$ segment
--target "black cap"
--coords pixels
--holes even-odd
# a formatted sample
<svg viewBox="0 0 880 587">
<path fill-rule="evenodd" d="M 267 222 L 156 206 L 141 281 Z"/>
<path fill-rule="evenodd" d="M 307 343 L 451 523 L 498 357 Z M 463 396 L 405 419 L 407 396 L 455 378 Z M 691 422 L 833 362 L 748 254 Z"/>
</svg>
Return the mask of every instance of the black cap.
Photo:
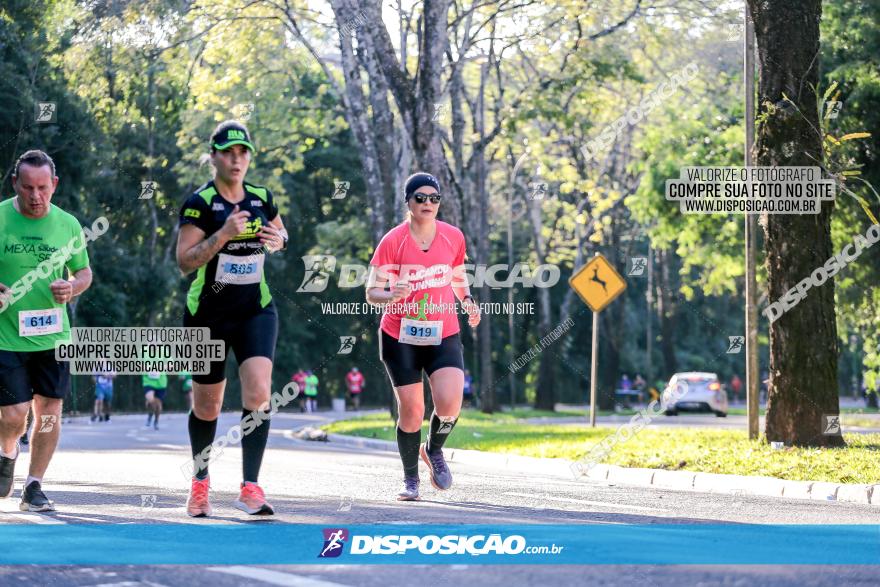
<svg viewBox="0 0 880 587">
<path fill-rule="evenodd" d="M 249 132 L 245 126 L 236 122 L 229 122 L 221 125 L 211 138 L 211 143 L 212 147 L 218 150 L 225 150 L 235 145 L 243 145 L 254 152 L 255 148 L 251 140 Z"/>
<path fill-rule="evenodd" d="M 415 191 L 421 187 L 428 186 L 434 187 L 439 193 L 440 189 L 438 180 L 433 175 L 422 172 L 418 172 L 413 174 L 406 180 L 404 189 L 405 199 L 407 201 L 411 198 Z"/>
</svg>

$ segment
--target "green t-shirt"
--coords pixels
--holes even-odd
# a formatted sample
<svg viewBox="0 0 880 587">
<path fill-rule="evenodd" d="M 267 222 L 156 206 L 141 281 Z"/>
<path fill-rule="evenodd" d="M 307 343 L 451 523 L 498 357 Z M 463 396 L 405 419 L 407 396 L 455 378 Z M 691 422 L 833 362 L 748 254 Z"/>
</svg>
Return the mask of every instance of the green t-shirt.
<svg viewBox="0 0 880 587">
<path fill-rule="evenodd" d="M 0 202 L 0 282 L 12 289 L 12 298 L 0 310 L 0 350 L 29 352 L 53 349 L 56 342 L 70 340 L 70 327 L 65 305 L 55 302 L 49 286 L 53 281 L 66 278 L 66 269 L 75 272 L 90 266 L 82 229 L 75 217 L 52 204 L 46 216 L 39 219 L 26 218 L 13 205 L 15 197 Z M 30 284 L 21 278 L 41 266 L 35 280 Z M 32 334 L 20 336 L 20 326 Z M 39 264 L 54 257 L 58 262 Z"/>
<path fill-rule="evenodd" d="M 316 396 L 318 392 L 318 386 L 319 380 L 315 374 L 305 377 L 305 388 L 304 393 L 308 396 Z"/>
<path fill-rule="evenodd" d="M 150 387 L 156 389 L 163 389 L 167 388 L 167 373 L 162 373 L 155 372 L 151 373 L 142 374 L 142 387 Z"/>
</svg>

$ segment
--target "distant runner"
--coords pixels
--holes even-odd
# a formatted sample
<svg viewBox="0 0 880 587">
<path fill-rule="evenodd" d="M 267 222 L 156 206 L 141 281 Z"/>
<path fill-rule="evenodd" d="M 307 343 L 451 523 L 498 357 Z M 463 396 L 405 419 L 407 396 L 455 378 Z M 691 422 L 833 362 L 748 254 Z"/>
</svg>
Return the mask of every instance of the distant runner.
<svg viewBox="0 0 880 587">
<path fill-rule="evenodd" d="M 310 370 L 306 371 L 304 394 L 306 401 L 306 413 L 312 413 L 317 411 L 317 400 L 319 380 L 317 376 Z"/>
<path fill-rule="evenodd" d="M 355 411 L 359 411 L 360 401 L 360 397 L 365 381 L 364 377 L 357 367 L 353 367 L 346 376 L 346 383 L 353 407 Z"/>
<path fill-rule="evenodd" d="M 113 394 L 113 382 L 116 376 L 115 372 L 110 373 L 94 375 L 95 385 L 95 401 L 93 413 L 91 417 L 91 421 L 109 421 Z"/>
<path fill-rule="evenodd" d="M 182 390 L 186 398 L 186 404 L 189 409 L 192 410 L 192 394 L 193 384 L 192 375 L 188 372 L 185 371 L 180 373 L 179 377 L 180 376 L 182 380 Z"/>
<path fill-rule="evenodd" d="M 300 411 L 304 413 L 306 410 L 306 398 L 304 394 L 306 374 L 301 368 L 291 377 L 291 381 L 297 384 L 297 389 L 300 390 L 299 396 L 300 402 Z"/>
<path fill-rule="evenodd" d="M 159 417 L 162 411 L 164 400 L 166 394 L 168 381 L 167 374 L 158 372 L 151 372 L 142 375 L 142 384 L 148 416 L 145 426 L 147 428 L 153 427 L 157 432 L 159 429 Z"/>
</svg>

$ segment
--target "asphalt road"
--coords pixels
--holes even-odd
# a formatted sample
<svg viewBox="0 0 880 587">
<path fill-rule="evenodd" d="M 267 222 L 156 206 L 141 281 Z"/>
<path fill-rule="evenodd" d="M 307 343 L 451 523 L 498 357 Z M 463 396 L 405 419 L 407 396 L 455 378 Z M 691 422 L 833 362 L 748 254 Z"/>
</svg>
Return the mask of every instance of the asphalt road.
<svg viewBox="0 0 880 587">
<path fill-rule="evenodd" d="M 25 452 L 18 462 L 15 497 L 0 501 L 0 524 L 44 525 L 91 524 L 320 524 L 335 526 L 377 524 L 583 524 L 586 531 L 595 524 L 743 523 L 780 524 L 877 524 L 880 518 L 876 507 L 830 502 L 814 502 L 594 484 L 563 477 L 555 478 L 454 464 L 455 486 L 442 494 L 430 487 L 423 469 L 422 502 L 402 503 L 393 500 L 402 483 L 399 460 L 395 454 L 296 440 L 290 432 L 295 427 L 323 422 L 325 415 L 276 415 L 260 481 L 278 514 L 271 520 L 249 518 L 231 506 L 240 476 L 240 449 L 231 446 L 211 467 L 213 518 L 190 520 L 183 509 L 189 482 L 181 471 L 189 456 L 184 414 L 163 415 L 161 431 L 142 429 L 142 416 L 118 417 L 106 424 L 65 423 L 60 446 L 43 486 L 59 510 L 51 514 L 20 513 L 16 505 L 28 458 Z M 216 586 L 248 584 L 317 587 L 369 585 L 385 586 L 435 581 L 485 585 L 541 585 L 551 582 L 563 585 L 876 585 L 878 566 L 768 566 L 731 567 L 664 565 L 656 566 L 414 565 L 258 565 L 260 544 L 241 545 L 254 550 L 254 566 L 0 566 L 0 584 L 82 585 L 112 587 L 209 584 Z M 237 423 L 236 414 L 222 416 L 218 434 Z M 174 548 L 174 544 L 145 544 L 145 548 Z"/>
</svg>

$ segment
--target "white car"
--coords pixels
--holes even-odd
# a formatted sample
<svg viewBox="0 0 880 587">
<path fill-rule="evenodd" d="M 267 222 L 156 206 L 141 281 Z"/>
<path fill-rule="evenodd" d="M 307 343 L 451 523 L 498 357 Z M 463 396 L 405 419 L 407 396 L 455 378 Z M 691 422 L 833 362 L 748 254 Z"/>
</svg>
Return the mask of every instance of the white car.
<svg viewBox="0 0 880 587">
<path fill-rule="evenodd" d="M 663 393 L 663 399 L 666 405 L 665 414 L 669 416 L 676 416 L 680 412 L 712 412 L 718 417 L 726 417 L 728 413 L 728 401 L 726 392 L 722 389 L 717 374 L 704 372 L 684 372 L 674 374 L 667 385 Z"/>
</svg>

